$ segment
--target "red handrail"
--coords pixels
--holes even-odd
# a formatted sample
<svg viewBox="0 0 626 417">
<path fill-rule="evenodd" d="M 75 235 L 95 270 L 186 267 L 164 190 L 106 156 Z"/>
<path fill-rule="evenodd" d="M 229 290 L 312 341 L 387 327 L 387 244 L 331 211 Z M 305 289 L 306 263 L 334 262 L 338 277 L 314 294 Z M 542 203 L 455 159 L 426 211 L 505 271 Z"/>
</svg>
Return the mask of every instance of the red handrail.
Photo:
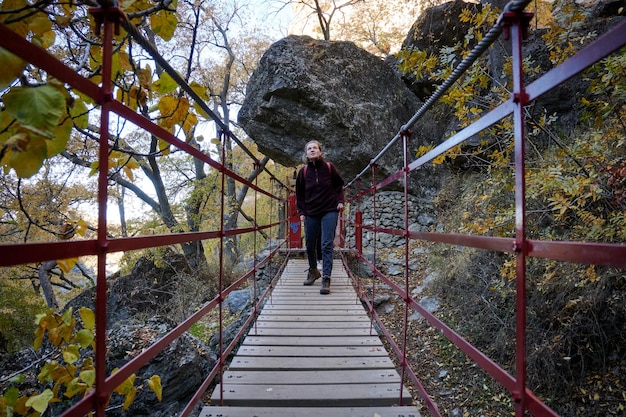
<svg viewBox="0 0 626 417">
<path fill-rule="evenodd" d="M 527 86 L 523 85 L 521 44 L 528 20 L 527 14 L 517 11 L 503 13 L 499 22 L 506 26 L 512 45 L 513 91 L 508 100 L 424 155 L 409 163 L 405 157 L 403 168 L 380 180 L 376 179 L 376 161 L 389 149 L 389 145 L 370 163 L 372 184 L 367 190 L 354 189 L 350 201 L 356 208 L 364 196 L 371 195 L 373 225 L 362 225 L 362 213 L 359 209 L 351 215 L 354 221 L 345 223 L 354 227 L 354 248 L 359 259 L 373 271 L 375 277 L 371 298 L 375 297 L 376 279 L 384 282 L 404 301 L 406 306 L 422 315 L 430 325 L 438 330 L 509 392 L 515 406 L 515 416 L 522 417 L 528 411 L 536 416 L 558 416 L 556 412 L 536 397 L 526 384 L 526 261 L 529 256 L 562 261 L 626 268 L 626 245 L 620 244 L 531 240 L 526 238 L 526 200 L 524 140 L 524 106 L 622 47 L 626 44 L 626 21 L 620 24 L 572 57 Z M 409 172 L 415 171 L 452 148 L 513 113 L 515 149 L 515 238 L 509 238 L 443 233 L 409 231 L 407 221 L 401 229 L 378 227 L 376 192 L 402 179 L 405 189 L 404 199 L 405 219 L 408 214 L 408 195 L 406 189 Z M 516 254 L 516 361 L 514 377 L 412 298 L 408 290 L 408 243 L 411 239 Z M 400 286 L 376 268 L 376 233 L 405 237 L 405 285 Z M 371 300 L 363 296 L 372 316 L 386 336 L 403 368 L 403 373 L 415 384 L 421 397 L 433 415 L 440 416 L 439 410 L 408 363 L 403 342 L 394 341 L 373 307 Z M 363 229 L 373 232 L 374 260 L 370 261 L 361 254 Z M 393 139 L 403 138 L 403 151 L 406 156 L 408 130 L 404 129 Z M 348 185 L 358 185 L 365 170 Z M 407 324 L 405 315 L 405 332 Z"/>
<path fill-rule="evenodd" d="M 113 98 L 111 79 L 111 65 L 113 33 L 123 16 L 119 9 L 113 7 L 108 9 L 90 9 L 102 27 L 97 27 L 97 31 L 102 33 L 103 49 L 102 86 L 98 86 L 80 75 L 44 50 L 30 43 L 0 23 L 0 46 L 43 70 L 89 97 L 101 106 L 98 186 L 98 225 L 97 238 L 78 241 L 0 245 L 0 267 L 13 266 L 50 260 L 93 255 L 97 256 L 95 352 L 96 381 L 95 388 L 77 403 L 64 412 L 62 416 L 74 416 L 85 415 L 93 411 L 98 416 L 104 416 L 106 404 L 115 388 L 155 357 L 205 315 L 215 308 L 220 308 L 226 296 L 235 289 L 245 284 L 263 267 L 270 266 L 270 272 L 276 278 L 284 265 L 271 272 L 271 260 L 284 246 L 284 242 L 274 246 L 267 257 L 260 261 L 256 260 L 256 234 L 267 229 L 270 233 L 285 222 L 278 213 L 279 204 L 285 205 L 288 198 L 273 193 L 246 179 L 132 110 Z M 224 178 L 229 177 L 253 190 L 256 196 L 263 196 L 277 202 L 270 210 L 275 219 L 266 224 L 258 225 L 255 209 L 254 227 L 226 230 L 222 220 L 219 230 L 114 239 L 108 236 L 106 214 L 108 191 L 109 113 L 114 113 L 209 165 L 222 174 L 222 208 L 224 204 Z M 106 261 L 109 254 L 122 251 L 143 249 L 219 238 L 221 243 L 225 237 L 247 234 L 252 232 L 255 237 L 255 265 L 228 287 L 224 288 L 223 254 L 220 250 L 220 277 L 219 294 L 141 353 L 132 359 L 111 376 L 106 377 L 106 310 L 107 290 Z M 222 370 L 225 360 L 256 316 L 258 309 L 272 289 L 271 285 L 255 302 L 255 313 L 250 316 L 233 341 L 225 347 L 220 343 L 220 353 L 218 361 L 181 415 L 188 415 L 209 385 Z M 285 185 L 272 178 L 280 192 L 288 195 Z M 236 139 L 232 133 L 225 131 L 222 140 Z M 256 295 L 257 279 L 253 279 Z M 220 319 L 220 335 L 223 323 Z"/>
</svg>

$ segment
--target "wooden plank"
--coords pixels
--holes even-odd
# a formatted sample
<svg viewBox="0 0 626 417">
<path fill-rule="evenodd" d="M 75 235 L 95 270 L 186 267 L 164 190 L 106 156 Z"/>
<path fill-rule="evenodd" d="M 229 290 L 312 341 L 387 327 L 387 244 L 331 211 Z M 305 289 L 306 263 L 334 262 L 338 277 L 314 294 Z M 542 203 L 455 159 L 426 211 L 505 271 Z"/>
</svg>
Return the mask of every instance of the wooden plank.
<svg viewBox="0 0 626 417">
<path fill-rule="evenodd" d="M 295 329 L 310 330 L 314 332 L 321 329 L 328 330 L 334 330 L 339 333 L 343 332 L 346 329 L 367 329 L 369 333 L 370 324 L 369 321 L 339 321 L 333 320 L 329 321 L 325 320 L 317 321 L 307 321 L 303 322 L 293 321 L 259 321 L 255 324 L 257 328 L 268 329 Z"/>
<path fill-rule="evenodd" d="M 331 337 L 354 336 L 370 336 L 370 329 L 369 326 L 366 328 L 343 329 L 342 332 L 338 332 L 337 329 L 311 329 L 291 328 L 283 329 L 261 328 L 251 328 L 249 334 L 253 335 L 262 336 L 326 336 Z M 375 333 L 374 328 L 371 333 Z"/>
<path fill-rule="evenodd" d="M 317 370 L 301 370 L 288 372 L 276 371 L 245 371 L 229 370 L 224 373 L 224 383 L 227 388 L 231 382 L 237 384 L 304 384 L 304 382 L 314 385 L 321 384 L 375 383 L 377 384 L 388 383 L 400 383 L 400 375 L 393 369 L 367 369 L 345 370 L 330 372 L 315 369 Z"/>
<path fill-rule="evenodd" d="M 348 336 L 341 338 L 319 336 L 292 336 L 292 337 L 277 335 L 279 336 L 260 336 L 248 335 L 244 340 L 242 345 L 290 346 L 355 346 L 359 345 L 366 346 L 382 346 L 382 342 L 378 336 L 369 336 L 365 337 L 359 336 Z"/>
<path fill-rule="evenodd" d="M 232 360 L 229 366 L 230 370 L 269 370 L 273 371 L 280 370 L 284 371 L 301 370 L 339 370 L 362 369 L 395 369 L 393 363 L 389 357 L 301 357 L 269 357 L 241 356 L 237 355 Z"/>
<path fill-rule="evenodd" d="M 251 407 L 211 406 L 203 408 L 199 417 L 292 417 L 296 416 L 301 417 L 372 417 L 376 416 L 381 417 L 421 417 L 415 406 L 398 406 L 386 407 L 382 406 L 374 407 L 321 407 L 317 408 L 309 407 Z"/>
<path fill-rule="evenodd" d="M 383 346 L 254 346 L 242 345 L 237 352 L 237 356 L 256 356 L 301 357 L 321 357 L 325 356 L 334 357 L 340 357 L 344 356 L 351 357 L 355 356 L 359 357 L 376 356 L 385 356 L 389 355 Z"/>
<path fill-rule="evenodd" d="M 349 315 L 362 316 L 364 315 L 362 311 L 357 310 L 348 308 L 340 309 L 322 309 L 313 313 L 310 309 L 304 310 L 300 308 L 295 309 L 293 308 L 287 308 L 283 309 L 277 308 L 264 308 L 261 312 L 261 314 L 266 315 L 284 316 L 285 315 L 298 316 L 302 315 L 319 316 L 336 316 L 338 315 L 345 316 Z"/>
<path fill-rule="evenodd" d="M 357 404 L 361 406 L 388 406 L 399 400 L 401 393 L 401 385 L 396 383 L 390 384 L 359 384 L 299 385 L 293 384 L 289 385 L 271 384 L 264 385 L 260 384 L 228 384 L 222 396 L 230 406 L 266 407 L 275 406 L 287 407 L 291 406 L 306 407 L 349 407 Z M 411 405 L 412 399 L 407 390 L 403 399 L 403 405 Z M 211 400 L 217 402 L 220 398 L 219 386 L 212 395 Z"/>
<path fill-rule="evenodd" d="M 274 311 L 269 314 L 264 311 L 257 317 L 257 322 L 264 321 L 280 321 L 303 322 L 332 321 L 370 322 L 370 320 L 367 316 L 353 312 L 345 313 L 347 312 L 341 312 L 341 314 L 329 314 L 322 317 L 316 314 L 311 314 L 307 315 L 303 314 L 295 314 L 293 310 L 290 309 L 291 313 L 278 313 Z"/>
</svg>

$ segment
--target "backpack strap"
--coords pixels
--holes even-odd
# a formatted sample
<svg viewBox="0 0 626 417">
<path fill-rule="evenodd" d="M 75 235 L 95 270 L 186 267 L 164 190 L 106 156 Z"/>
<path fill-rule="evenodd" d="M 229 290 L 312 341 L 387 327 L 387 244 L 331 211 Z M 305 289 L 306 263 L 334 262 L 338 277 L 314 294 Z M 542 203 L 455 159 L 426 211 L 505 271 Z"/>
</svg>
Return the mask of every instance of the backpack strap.
<svg viewBox="0 0 626 417">
<path fill-rule="evenodd" d="M 306 174 L 308 166 L 308 162 L 303 168 L 303 172 L 304 178 L 306 178 Z M 326 163 L 329 171 L 330 172 L 332 173 L 331 164 L 331 163 L 327 161 Z"/>
</svg>

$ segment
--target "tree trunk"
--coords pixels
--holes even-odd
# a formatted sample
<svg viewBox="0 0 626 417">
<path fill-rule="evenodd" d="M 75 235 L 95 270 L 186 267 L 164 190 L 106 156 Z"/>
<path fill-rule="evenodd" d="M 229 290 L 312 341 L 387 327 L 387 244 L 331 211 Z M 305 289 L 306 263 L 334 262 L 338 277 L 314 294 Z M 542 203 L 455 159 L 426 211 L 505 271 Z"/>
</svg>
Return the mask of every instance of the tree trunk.
<svg viewBox="0 0 626 417">
<path fill-rule="evenodd" d="M 44 262 L 40 265 L 38 273 L 39 280 L 43 293 L 45 299 L 48 307 L 56 310 L 58 309 L 58 305 L 52 286 L 50 279 L 50 271 L 55 268 L 57 264 L 56 260 L 53 260 Z"/>
</svg>

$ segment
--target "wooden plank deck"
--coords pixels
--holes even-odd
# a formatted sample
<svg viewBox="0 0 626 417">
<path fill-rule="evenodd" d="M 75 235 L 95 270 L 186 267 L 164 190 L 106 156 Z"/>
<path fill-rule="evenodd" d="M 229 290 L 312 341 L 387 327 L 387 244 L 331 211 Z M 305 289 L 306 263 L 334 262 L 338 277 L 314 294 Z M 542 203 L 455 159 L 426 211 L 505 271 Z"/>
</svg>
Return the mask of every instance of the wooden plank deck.
<svg viewBox="0 0 626 417">
<path fill-rule="evenodd" d="M 224 375 L 222 388 L 219 384 L 211 395 L 211 403 L 217 405 L 204 407 L 199 417 L 288 417 L 300 416 L 371 417 L 420 417 L 417 408 L 412 403 L 411 395 L 403 385 L 393 363 L 358 299 L 341 262 L 335 259 L 330 295 L 319 295 L 320 279 L 312 286 L 302 286 L 308 266 L 306 260 L 296 259 L 289 261 L 270 298 L 262 310 L 255 325 L 245 338 Z"/>
</svg>

